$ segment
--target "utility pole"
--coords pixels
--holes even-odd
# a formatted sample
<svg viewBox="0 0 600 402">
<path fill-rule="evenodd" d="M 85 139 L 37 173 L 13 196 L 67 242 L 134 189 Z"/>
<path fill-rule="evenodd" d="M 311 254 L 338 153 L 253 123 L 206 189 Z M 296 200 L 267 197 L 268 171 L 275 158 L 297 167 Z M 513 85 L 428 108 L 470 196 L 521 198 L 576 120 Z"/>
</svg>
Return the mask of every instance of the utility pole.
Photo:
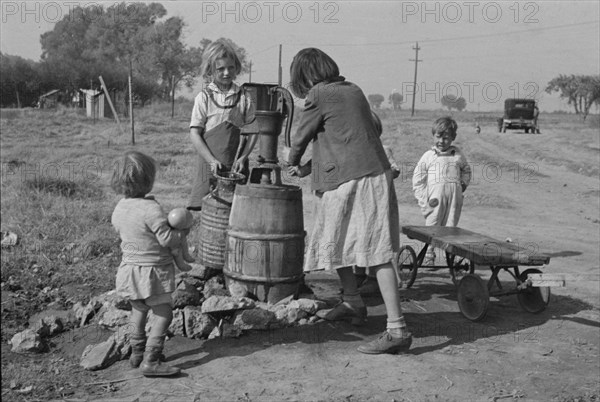
<svg viewBox="0 0 600 402">
<path fill-rule="evenodd" d="M 252 81 L 252 61 L 250 61 L 249 64 L 249 83 L 253 82 Z"/>
<path fill-rule="evenodd" d="M 280 43 L 279 48 L 279 55 L 278 74 L 278 85 L 281 86 L 282 84 L 282 46 Z"/>
<path fill-rule="evenodd" d="M 135 146 L 135 141 L 134 118 L 133 101 L 132 92 L 132 62 L 130 57 L 129 62 L 129 73 L 128 77 L 129 97 L 129 109 L 130 115 L 131 137 L 131 144 Z"/>
<path fill-rule="evenodd" d="M 418 53 L 420 49 L 418 42 L 416 42 L 416 46 L 412 48 L 416 51 L 415 59 L 409 59 L 409 61 L 414 61 L 415 63 L 414 77 L 413 90 L 413 96 L 412 105 L 411 116 L 414 116 L 415 101 L 417 92 L 417 70 L 418 62 L 419 62 L 423 61 L 418 59 Z"/>
</svg>

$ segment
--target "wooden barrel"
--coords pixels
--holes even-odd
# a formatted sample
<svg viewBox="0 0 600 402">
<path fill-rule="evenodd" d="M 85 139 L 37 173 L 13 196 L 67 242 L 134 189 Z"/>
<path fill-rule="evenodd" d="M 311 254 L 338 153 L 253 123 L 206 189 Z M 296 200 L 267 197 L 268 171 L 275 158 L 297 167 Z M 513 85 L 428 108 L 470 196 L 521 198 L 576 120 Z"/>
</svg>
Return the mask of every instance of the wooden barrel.
<svg viewBox="0 0 600 402">
<path fill-rule="evenodd" d="M 231 172 L 225 172 L 216 176 L 217 180 L 217 186 L 213 191 L 203 198 L 202 203 L 202 209 L 200 215 L 200 234 L 198 254 L 198 259 L 201 264 L 207 267 L 222 270 L 225 263 L 226 233 L 228 226 L 233 197 L 236 184 L 242 183 L 245 179 L 244 175 Z"/>
<path fill-rule="evenodd" d="M 260 301 L 274 303 L 288 296 L 298 294 L 300 284 L 303 278 L 304 233 L 302 205 L 302 192 L 299 187 L 284 185 L 262 185 L 248 184 L 236 188 L 230 216 L 226 239 L 226 259 L 223 271 L 227 285 L 232 294 L 240 295 L 240 289 L 253 295 Z"/>
</svg>

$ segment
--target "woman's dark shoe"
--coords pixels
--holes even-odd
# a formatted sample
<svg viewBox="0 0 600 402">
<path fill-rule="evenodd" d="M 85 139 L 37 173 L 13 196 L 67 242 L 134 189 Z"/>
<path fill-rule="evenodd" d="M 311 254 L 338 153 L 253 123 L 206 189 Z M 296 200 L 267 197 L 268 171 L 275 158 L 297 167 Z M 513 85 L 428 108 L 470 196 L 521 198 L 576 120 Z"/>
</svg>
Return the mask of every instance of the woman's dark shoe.
<svg viewBox="0 0 600 402">
<path fill-rule="evenodd" d="M 367 278 L 361 285 L 358 289 L 361 296 L 370 296 L 379 294 L 380 292 L 379 286 L 376 278 L 371 277 L 367 277 Z"/>
<path fill-rule="evenodd" d="M 388 331 L 385 331 L 379 338 L 366 344 L 359 346 L 357 351 L 367 354 L 382 354 L 386 353 L 391 354 L 402 353 L 408 351 L 412 343 L 412 334 L 408 332 L 399 338 L 395 338 L 390 335 Z"/>
<path fill-rule="evenodd" d="M 352 306 L 346 302 L 340 302 L 338 305 L 331 309 L 320 310 L 316 313 L 317 317 L 330 321 L 350 320 L 351 324 L 358 326 L 366 324 L 367 310 L 366 306 L 358 307 Z"/>
</svg>

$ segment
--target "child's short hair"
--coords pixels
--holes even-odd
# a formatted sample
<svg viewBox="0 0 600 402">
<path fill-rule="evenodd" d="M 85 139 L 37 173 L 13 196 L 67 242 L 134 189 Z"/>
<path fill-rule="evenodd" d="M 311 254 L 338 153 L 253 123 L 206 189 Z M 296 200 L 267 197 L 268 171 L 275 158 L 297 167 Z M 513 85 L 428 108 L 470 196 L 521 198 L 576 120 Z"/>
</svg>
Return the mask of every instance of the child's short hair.
<svg viewBox="0 0 600 402">
<path fill-rule="evenodd" d="M 456 138 L 457 130 L 458 126 L 455 120 L 450 117 L 441 117 L 436 120 L 433 125 L 432 130 L 432 134 L 448 132 L 453 138 Z"/>
<path fill-rule="evenodd" d="M 202 55 L 201 72 L 201 76 L 208 82 L 210 82 L 215 72 L 214 68 L 217 59 L 229 57 L 233 60 L 235 67 L 235 74 L 239 75 L 242 69 L 242 65 L 240 59 L 233 46 L 228 40 L 221 38 L 209 44 L 204 50 Z"/>
<path fill-rule="evenodd" d="M 155 180 L 156 172 L 156 164 L 153 158 L 138 151 L 129 151 L 124 156 L 120 162 L 116 165 L 112 175 L 111 184 L 112 189 L 118 194 L 123 194 L 126 198 L 142 197 L 149 193 L 152 189 Z"/>
<path fill-rule="evenodd" d="M 293 93 L 300 98 L 304 98 L 312 87 L 319 83 L 339 76 L 339 68 L 332 58 L 322 51 L 316 48 L 305 48 L 297 53 L 293 59 L 290 68 L 290 75 L 291 79 L 290 88 Z"/>
</svg>

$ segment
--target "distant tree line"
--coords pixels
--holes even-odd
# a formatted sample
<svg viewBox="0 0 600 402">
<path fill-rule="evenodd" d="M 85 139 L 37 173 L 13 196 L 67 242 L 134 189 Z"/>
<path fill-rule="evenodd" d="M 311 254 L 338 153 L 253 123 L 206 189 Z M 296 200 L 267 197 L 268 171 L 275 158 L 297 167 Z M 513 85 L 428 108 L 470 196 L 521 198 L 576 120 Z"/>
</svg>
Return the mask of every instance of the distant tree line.
<svg viewBox="0 0 600 402">
<path fill-rule="evenodd" d="M 584 121 L 589 113 L 589 110 L 593 104 L 600 105 L 600 75 L 566 75 L 562 74 L 550 81 L 545 90 L 547 93 L 560 92 L 560 97 L 567 99 L 568 104 L 573 106 L 576 114 L 581 114 Z"/>
<path fill-rule="evenodd" d="M 160 3 L 115 3 L 105 9 L 99 4 L 95 5 L 103 9 L 90 18 L 82 7 L 74 7 L 55 25 L 54 29 L 41 35 L 42 54 L 40 63 L 18 57 L 0 53 L 0 71 L 1 107 L 33 106 L 41 95 L 53 89 L 60 89 L 69 100 L 81 88 L 99 88 L 98 77 L 102 76 L 109 91 L 127 89 L 130 67 L 132 72 L 132 85 L 135 96 L 143 104 L 153 99 L 168 100 L 181 85 L 193 86 L 199 74 L 202 51 L 212 40 L 202 39 L 197 47 L 186 47 L 182 41 L 182 34 L 185 24 L 181 17 L 165 17 L 167 12 Z M 244 73 L 249 70 L 245 50 L 230 41 L 241 57 Z"/>
</svg>

